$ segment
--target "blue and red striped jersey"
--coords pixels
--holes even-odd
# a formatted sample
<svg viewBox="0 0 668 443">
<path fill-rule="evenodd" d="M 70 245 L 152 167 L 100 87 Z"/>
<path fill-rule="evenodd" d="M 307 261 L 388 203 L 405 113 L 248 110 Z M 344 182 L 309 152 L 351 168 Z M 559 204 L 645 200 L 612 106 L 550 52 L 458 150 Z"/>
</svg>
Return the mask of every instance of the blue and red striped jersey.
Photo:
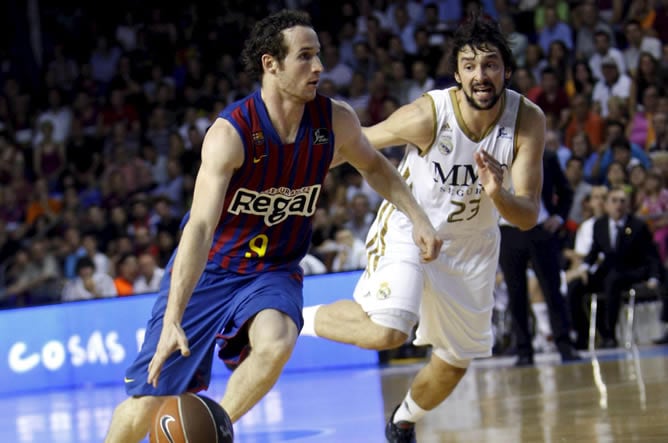
<svg viewBox="0 0 668 443">
<path fill-rule="evenodd" d="M 227 270 L 243 274 L 268 270 L 286 269 L 293 270 L 299 269 L 299 263 L 309 249 L 312 231 L 312 218 L 325 176 L 328 172 L 334 151 L 334 136 L 332 128 L 332 104 L 329 98 L 320 95 L 305 105 L 305 110 L 295 142 L 288 144 L 283 143 L 271 123 L 259 90 L 247 97 L 230 105 L 220 113 L 219 117 L 226 119 L 236 128 L 243 142 L 245 153 L 243 165 L 233 174 L 226 193 L 224 205 L 209 254 L 207 268 L 217 265 Z"/>
</svg>

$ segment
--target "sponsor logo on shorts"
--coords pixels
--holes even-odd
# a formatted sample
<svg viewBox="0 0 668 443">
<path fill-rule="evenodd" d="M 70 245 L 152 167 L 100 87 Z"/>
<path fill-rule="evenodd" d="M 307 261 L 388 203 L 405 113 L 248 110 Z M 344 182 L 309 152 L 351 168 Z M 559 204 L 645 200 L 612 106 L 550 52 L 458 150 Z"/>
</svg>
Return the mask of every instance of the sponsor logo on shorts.
<svg viewBox="0 0 668 443">
<path fill-rule="evenodd" d="M 376 294 L 377 299 L 382 300 L 389 298 L 391 294 L 391 290 L 389 284 L 390 283 L 384 282 L 382 283 L 381 283 Z"/>
</svg>

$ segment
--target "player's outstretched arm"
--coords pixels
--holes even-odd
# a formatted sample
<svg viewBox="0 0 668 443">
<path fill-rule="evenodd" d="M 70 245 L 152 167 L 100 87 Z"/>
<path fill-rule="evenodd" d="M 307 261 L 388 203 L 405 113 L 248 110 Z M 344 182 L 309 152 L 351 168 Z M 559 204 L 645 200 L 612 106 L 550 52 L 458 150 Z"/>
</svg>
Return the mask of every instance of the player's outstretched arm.
<svg viewBox="0 0 668 443">
<path fill-rule="evenodd" d="M 196 178 L 192 203 L 189 218 L 183 230 L 172 272 L 170 290 L 160 339 L 154 356 L 149 365 L 148 383 L 157 386 L 159 375 L 163 364 L 173 352 L 179 351 L 186 357 L 189 353 L 187 338 L 180 326 L 183 314 L 197 282 L 204 269 L 216 226 L 219 221 L 226 191 L 232 174 L 243 162 L 243 149 L 241 140 L 235 129 L 226 120 L 218 119 L 207 132 L 202 146 L 202 162 Z"/>
<path fill-rule="evenodd" d="M 435 135 L 435 113 L 432 99 L 426 94 L 408 104 L 403 105 L 383 121 L 369 127 L 361 128 L 364 134 L 375 149 L 381 149 L 394 146 L 401 146 L 407 144 L 411 144 L 423 151 L 429 148 L 433 143 Z M 332 162 L 332 168 L 345 162 L 341 154 L 337 153 Z"/>
<path fill-rule="evenodd" d="M 520 229 L 527 230 L 535 226 L 540 208 L 540 204 L 543 176 L 543 156 L 545 136 L 545 118 L 543 113 L 536 105 L 526 100 L 521 104 L 516 156 L 511 167 L 511 175 L 514 193 L 504 189 L 502 185 L 504 172 L 499 163 L 491 156 L 485 152 L 476 152 L 475 157 L 478 168 L 479 179 L 485 191 L 492 200 L 503 218 Z"/>
<path fill-rule="evenodd" d="M 405 182 L 396 169 L 381 153 L 373 149 L 368 140 L 362 133 L 360 124 L 355 113 L 348 105 L 338 102 L 333 102 L 334 116 L 334 130 L 337 135 L 337 154 L 347 161 L 360 172 L 372 188 L 402 211 L 411 219 L 414 229 L 414 239 L 421 250 L 423 260 L 433 260 L 440 250 L 441 241 L 426 214 L 416 201 Z"/>
<path fill-rule="evenodd" d="M 427 149 L 433 144 L 436 132 L 435 113 L 433 101 L 429 95 L 423 95 L 412 102 L 402 106 L 395 111 L 385 120 L 370 127 L 363 127 L 364 134 L 374 148 L 379 149 L 407 144 L 411 144 L 423 151 Z"/>
</svg>

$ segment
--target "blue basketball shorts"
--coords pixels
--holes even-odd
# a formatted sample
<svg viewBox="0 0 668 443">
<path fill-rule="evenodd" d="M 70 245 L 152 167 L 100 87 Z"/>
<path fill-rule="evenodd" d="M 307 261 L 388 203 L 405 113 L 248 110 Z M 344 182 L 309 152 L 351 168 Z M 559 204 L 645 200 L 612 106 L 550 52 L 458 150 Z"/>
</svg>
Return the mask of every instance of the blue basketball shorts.
<svg viewBox="0 0 668 443">
<path fill-rule="evenodd" d="M 135 360 L 125 372 L 125 391 L 132 396 L 151 395 L 155 396 L 175 395 L 189 391 L 194 392 L 207 389 L 210 381 L 216 343 L 220 349 L 219 358 L 230 364 L 238 363 L 249 351 L 246 322 L 262 310 L 274 309 L 284 313 L 292 319 L 300 331 L 302 327 L 303 287 L 301 273 L 286 271 L 273 271 L 244 275 L 221 270 L 203 272 L 186 308 L 182 320 L 182 326 L 188 339 L 190 356 L 183 358 L 178 350 L 168 358 L 162 368 L 157 389 L 147 383 L 148 366 L 155 352 L 160 336 L 169 292 L 170 274 L 165 274 L 148 323 L 143 344 Z"/>
</svg>

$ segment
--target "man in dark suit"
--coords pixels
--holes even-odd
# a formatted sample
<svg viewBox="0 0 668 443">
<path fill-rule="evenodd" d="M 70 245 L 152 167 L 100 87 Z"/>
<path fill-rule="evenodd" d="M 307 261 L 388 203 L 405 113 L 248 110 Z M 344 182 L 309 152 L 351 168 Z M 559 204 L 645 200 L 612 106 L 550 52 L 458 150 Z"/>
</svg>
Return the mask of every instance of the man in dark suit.
<svg viewBox="0 0 668 443">
<path fill-rule="evenodd" d="M 601 340 L 600 348 L 612 348 L 617 346 L 615 332 L 621 301 L 621 294 L 635 284 L 645 281 L 650 289 L 657 287 L 662 275 L 660 258 L 648 226 L 644 221 L 629 213 L 629 197 L 623 188 L 617 187 L 609 191 L 605 206 L 606 214 L 594 222 L 592 246 L 584 261 L 580 278 L 573 280 L 569 285 L 569 296 L 578 335 L 578 344 L 583 345 L 587 336 L 588 322 L 585 310 L 585 297 L 592 292 L 600 292 L 604 297 L 604 317 L 600 328 Z"/>
<path fill-rule="evenodd" d="M 500 266 L 507 286 L 510 310 L 513 324 L 513 331 L 518 358 L 516 366 L 525 366 L 534 364 L 534 352 L 532 344 L 532 335 L 529 323 L 529 301 L 527 283 L 527 268 L 530 262 L 535 273 L 547 304 L 554 342 L 564 362 L 580 359 L 570 340 L 570 321 L 567 303 L 560 290 L 560 276 L 562 249 L 559 233 L 570 209 L 573 199 L 573 192 L 562 170 L 557 156 L 554 152 L 545 150 L 543 158 L 543 172 L 542 203 L 537 225 L 529 230 L 523 231 L 502 221 L 501 228 Z"/>
</svg>

